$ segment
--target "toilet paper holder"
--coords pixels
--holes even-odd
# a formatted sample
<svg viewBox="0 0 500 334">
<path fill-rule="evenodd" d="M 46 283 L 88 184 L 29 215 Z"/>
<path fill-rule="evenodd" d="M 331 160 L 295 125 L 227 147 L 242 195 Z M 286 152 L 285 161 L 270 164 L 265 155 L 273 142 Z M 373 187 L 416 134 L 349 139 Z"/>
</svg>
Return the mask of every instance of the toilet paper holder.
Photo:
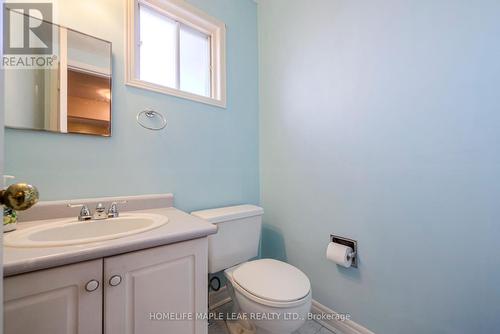
<svg viewBox="0 0 500 334">
<path fill-rule="evenodd" d="M 350 247 L 354 250 L 353 251 L 350 255 L 351 259 L 352 257 L 352 262 L 351 267 L 357 268 L 358 267 L 358 263 L 357 256 L 358 252 L 357 241 L 352 239 L 347 238 L 331 234 L 330 237 L 330 241 L 339 244 Z"/>
</svg>

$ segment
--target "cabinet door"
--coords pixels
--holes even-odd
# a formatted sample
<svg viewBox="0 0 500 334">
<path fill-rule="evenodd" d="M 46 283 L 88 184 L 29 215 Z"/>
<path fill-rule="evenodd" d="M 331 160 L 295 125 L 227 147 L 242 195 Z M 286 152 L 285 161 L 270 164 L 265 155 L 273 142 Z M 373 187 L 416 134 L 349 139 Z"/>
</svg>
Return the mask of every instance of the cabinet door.
<svg viewBox="0 0 500 334">
<path fill-rule="evenodd" d="M 50 269 L 9 277 L 4 280 L 4 334 L 97 334 L 102 333 L 102 260 L 96 260 L 87 262 Z"/>
<path fill-rule="evenodd" d="M 106 334 L 207 334 L 207 319 L 196 319 L 197 314 L 204 314 L 207 310 L 207 238 L 194 240 L 108 258 L 104 259 L 105 290 L 104 294 L 105 314 L 105 323 L 104 330 Z"/>
</svg>

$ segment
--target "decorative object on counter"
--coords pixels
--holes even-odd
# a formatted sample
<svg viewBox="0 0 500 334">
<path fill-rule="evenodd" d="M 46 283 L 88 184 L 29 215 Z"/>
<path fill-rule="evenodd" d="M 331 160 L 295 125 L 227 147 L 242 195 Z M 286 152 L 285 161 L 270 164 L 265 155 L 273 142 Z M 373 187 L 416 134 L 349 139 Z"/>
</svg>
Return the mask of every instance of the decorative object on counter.
<svg viewBox="0 0 500 334">
<path fill-rule="evenodd" d="M 39 197 L 39 193 L 36 187 L 25 183 L 17 183 L 10 186 L 6 189 L 0 190 L 0 204 L 12 209 L 20 211 L 26 210 L 30 208 L 38 202 Z"/>
<path fill-rule="evenodd" d="M 4 232 L 8 232 L 13 231 L 17 229 L 17 213 L 16 211 L 9 208 L 4 207 L 3 214 L 3 226 L 4 226 L 3 230 Z"/>
<path fill-rule="evenodd" d="M 139 125 L 146 129 L 154 131 L 159 131 L 164 129 L 167 125 L 167 121 L 165 117 L 160 113 L 154 110 L 150 109 L 146 109 L 138 113 L 136 118 Z M 146 121 L 152 124 L 151 125 L 147 125 Z"/>
<path fill-rule="evenodd" d="M 17 212 L 14 210 L 10 208 L 6 207 L 4 207 L 3 212 L 3 230 L 4 232 L 8 232 L 13 231 L 17 229 Z M 3 183 L 2 188 L 6 187 L 9 179 L 15 179 L 15 176 L 8 175 L 4 175 L 3 178 Z"/>
</svg>

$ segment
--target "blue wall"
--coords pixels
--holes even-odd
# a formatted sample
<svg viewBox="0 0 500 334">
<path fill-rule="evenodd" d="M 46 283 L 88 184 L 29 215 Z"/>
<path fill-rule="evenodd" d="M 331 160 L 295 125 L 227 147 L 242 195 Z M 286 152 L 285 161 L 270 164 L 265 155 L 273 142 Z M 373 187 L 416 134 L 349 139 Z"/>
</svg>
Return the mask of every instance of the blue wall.
<svg viewBox="0 0 500 334">
<path fill-rule="evenodd" d="M 276 255 L 303 269 L 311 277 L 314 299 L 337 311 L 351 313 L 354 320 L 379 334 L 462 333 L 500 333 L 500 244 L 498 240 L 500 233 L 500 49 L 500 2 L 456 0 L 389 0 L 367 1 L 327 0 L 263 0 L 259 2 L 261 134 L 261 200 L 266 213 L 267 234 L 264 238 L 264 256 Z M 325 260 L 324 254 L 330 232 L 358 239 L 360 248 L 360 269 L 344 270 Z"/>
<path fill-rule="evenodd" d="M 109 40 L 113 43 L 114 68 L 113 99 L 113 137 L 109 139 L 76 135 L 66 135 L 14 130 L 7 130 L 5 140 L 6 172 L 37 185 L 44 200 L 170 192 L 174 192 L 177 207 L 187 210 L 242 203 L 259 203 L 258 146 L 258 69 L 256 4 L 250 0 L 190 0 L 191 3 L 227 24 L 228 108 L 224 109 L 124 86 L 125 0 L 95 0 L 77 1 L 59 0 L 56 4 L 60 24 Z M 150 106 L 167 115 L 169 128 L 162 132 L 150 132 L 138 126 L 135 120 L 136 113 Z"/>
</svg>

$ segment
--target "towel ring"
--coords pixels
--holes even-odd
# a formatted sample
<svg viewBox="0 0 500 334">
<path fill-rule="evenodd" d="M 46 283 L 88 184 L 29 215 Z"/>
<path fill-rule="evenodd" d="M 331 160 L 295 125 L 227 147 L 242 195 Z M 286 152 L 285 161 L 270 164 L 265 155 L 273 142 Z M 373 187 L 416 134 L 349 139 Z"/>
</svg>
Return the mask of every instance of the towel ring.
<svg viewBox="0 0 500 334">
<path fill-rule="evenodd" d="M 146 109 L 138 113 L 136 118 L 139 125 L 146 129 L 156 131 L 163 130 L 167 125 L 167 121 L 165 117 L 160 113 L 154 110 L 150 109 Z M 153 119 L 157 117 L 161 120 L 161 125 L 158 127 L 151 127 L 146 125 L 142 123 L 141 118 L 142 115 L 144 115 L 149 119 Z"/>
</svg>

